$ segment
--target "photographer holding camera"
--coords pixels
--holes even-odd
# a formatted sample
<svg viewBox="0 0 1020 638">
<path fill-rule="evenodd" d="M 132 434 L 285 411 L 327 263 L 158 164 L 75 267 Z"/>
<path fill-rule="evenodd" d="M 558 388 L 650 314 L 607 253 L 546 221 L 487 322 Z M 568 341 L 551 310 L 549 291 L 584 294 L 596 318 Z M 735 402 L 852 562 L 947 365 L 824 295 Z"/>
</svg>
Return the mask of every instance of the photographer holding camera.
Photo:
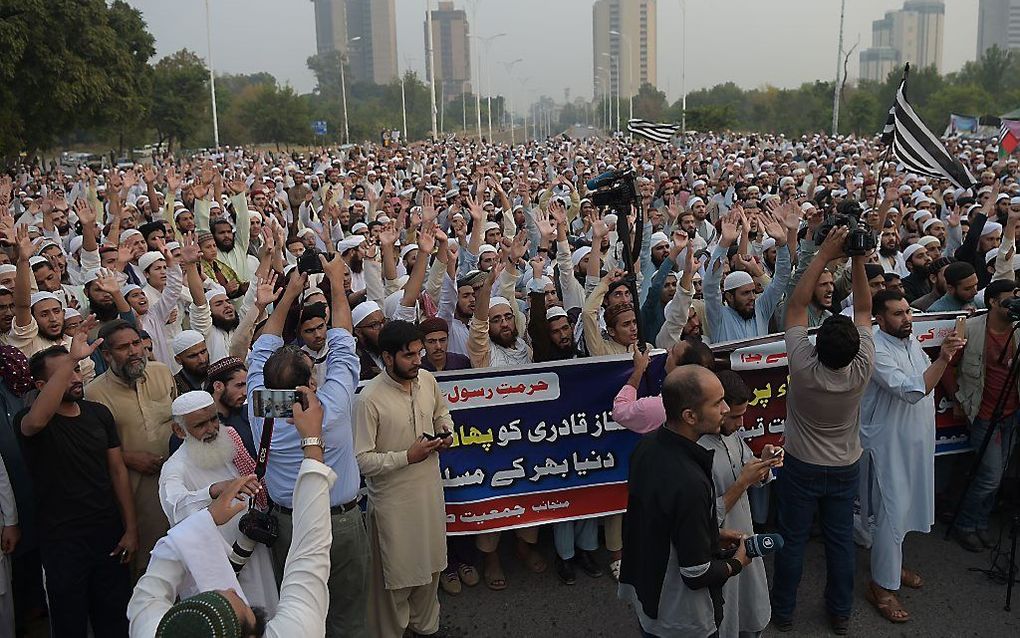
<svg viewBox="0 0 1020 638">
<path fill-rule="evenodd" d="M 195 512 L 206 507 L 238 477 L 248 477 L 239 490 L 250 499 L 254 499 L 263 512 L 267 507 L 265 493 L 260 481 L 253 476 L 255 462 L 245 448 L 240 436 L 231 428 L 221 425 L 212 396 L 203 391 L 191 391 L 175 399 L 171 407 L 174 434 L 184 442 L 163 465 L 159 480 L 160 502 L 172 527 Z M 251 604 L 264 608 L 270 616 L 275 612 L 278 596 L 270 547 L 246 536 L 243 528 L 238 527 L 244 514 L 240 513 L 218 528 L 226 543 L 236 547 L 232 560 L 237 560 L 238 582 Z"/>
</svg>

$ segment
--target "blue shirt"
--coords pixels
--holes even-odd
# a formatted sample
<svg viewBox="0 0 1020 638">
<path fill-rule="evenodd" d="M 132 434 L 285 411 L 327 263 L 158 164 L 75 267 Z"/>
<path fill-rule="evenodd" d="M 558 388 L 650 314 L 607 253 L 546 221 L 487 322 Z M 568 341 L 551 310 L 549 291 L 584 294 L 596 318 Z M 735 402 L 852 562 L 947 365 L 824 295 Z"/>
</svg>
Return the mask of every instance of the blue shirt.
<svg viewBox="0 0 1020 638">
<path fill-rule="evenodd" d="M 334 328 L 327 332 L 326 377 L 315 393 L 323 406 L 324 463 L 334 471 L 338 478 L 330 491 L 330 506 L 342 505 L 355 499 L 360 485 L 360 476 L 355 456 L 353 438 L 353 401 L 360 376 L 360 365 L 353 336 L 344 329 Z M 275 503 L 284 507 L 293 508 L 293 491 L 304 455 L 300 446 L 300 436 L 294 426 L 278 418 L 274 424 L 265 478 L 269 494 Z M 276 335 L 264 334 L 253 344 L 249 359 L 247 393 L 251 431 L 256 442 L 261 439 L 264 420 L 251 412 L 253 390 L 265 388 L 263 368 L 266 362 L 275 351 L 284 345 L 283 339 Z"/>
<path fill-rule="evenodd" d="M 785 292 L 791 275 L 791 261 L 790 252 L 787 247 L 780 247 L 777 251 L 774 278 L 756 299 L 753 318 L 746 319 L 730 306 L 724 304 L 721 290 L 722 276 L 722 266 L 717 262 L 726 258 L 727 249 L 717 245 L 712 253 L 709 263 L 705 270 L 703 292 L 708 323 L 711 327 L 713 343 L 759 337 L 769 334 L 769 322 Z"/>
</svg>

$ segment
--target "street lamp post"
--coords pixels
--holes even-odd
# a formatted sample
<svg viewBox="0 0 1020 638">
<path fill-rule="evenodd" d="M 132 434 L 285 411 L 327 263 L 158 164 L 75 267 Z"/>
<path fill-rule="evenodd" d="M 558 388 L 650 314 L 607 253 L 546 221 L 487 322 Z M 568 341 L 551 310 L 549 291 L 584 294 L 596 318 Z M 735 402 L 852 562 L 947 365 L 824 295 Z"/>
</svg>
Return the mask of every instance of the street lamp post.
<svg viewBox="0 0 1020 638">
<path fill-rule="evenodd" d="M 344 125 L 344 143 L 349 145 L 349 127 L 348 110 L 345 80 L 345 62 L 348 56 L 345 50 L 340 57 L 340 70 Z M 361 39 L 361 36 L 357 36 L 348 40 L 347 46 Z"/>
<path fill-rule="evenodd" d="M 430 99 L 431 113 L 432 135 L 433 140 L 438 139 L 436 111 L 437 107 L 436 103 L 435 88 L 435 68 L 433 48 L 432 17 L 431 0 L 426 0 L 427 32 L 428 39 L 427 43 L 429 60 L 430 76 L 429 80 L 430 86 Z"/>
<path fill-rule="evenodd" d="M 210 84 L 211 96 L 212 118 L 214 138 L 214 145 L 218 150 L 219 144 L 218 119 L 217 115 L 216 98 L 215 82 L 211 42 L 211 34 L 209 4 L 209 0 L 205 0 L 206 25 L 207 29 L 207 41 Z"/>
<path fill-rule="evenodd" d="M 480 93 L 482 81 L 482 73 L 481 50 L 476 50 L 477 68 L 477 74 L 479 87 L 476 91 L 476 109 L 479 141 L 481 140 L 482 132 L 480 110 Z M 481 42 L 485 48 L 486 60 L 486 92 L 490 93 L 489 81 L 488 62 L 490 53 L 489 48 L 492 41 L 508 34 L 504 33 L 499 33 L 489 36 L 470 35 L 469 36 Z M 491 96 L 487 96 L 488 122 L 488 127 L 490 142 L 492 137 L 491 122 Z"/>
<path fill-rule="evenodd" d="M 629 108 L 629 119 L 633 119 L 633 95 L 634 91 L 633 72 L 633 51 L 629 37 L 624 33 L 616 31 L 610 31 L 610 35 L 614 35 L 622 37 L 627 48 L 628 54 L 628 84 Z M 619 72 L 619 63 L 618 65 L 618 74 Z"/>
<path fill-rule="evenodd" d="M 510 120 L 509 122 L 511 138 L 511 147 L 515 144 L 514 134 L 513 109 L 512 96 L 511 98 L 512 90 L 508 94 L 510 113 Z M 508 63 L 504 62 L 501 63 L 506 70 L 507 76 L 510 77 L 515 65 L 523 61 L 523 58 L 518 58 Z M 504 114 L 506 111 L 504 108 Z"/>
<path fill-rule="evenodd" d="M 682 108 L 681 121 L 681 132 L 686 134 L 686 100 L 687 96 L 686 87 L 686 27 L 687 23 L 686 16 L 686 0 L 679 0 L 682 14 L 682 50 L 681 73 Z"/>
</svg>

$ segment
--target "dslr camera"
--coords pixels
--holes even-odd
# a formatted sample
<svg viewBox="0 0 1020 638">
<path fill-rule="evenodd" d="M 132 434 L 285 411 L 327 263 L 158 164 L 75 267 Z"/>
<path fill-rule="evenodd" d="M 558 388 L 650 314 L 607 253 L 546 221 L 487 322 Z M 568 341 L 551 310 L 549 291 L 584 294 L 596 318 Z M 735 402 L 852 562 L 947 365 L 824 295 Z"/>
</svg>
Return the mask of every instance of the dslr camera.
<svg viewBox="0 0 1020 638">
<path fill-rule="evenodd" d="M 250 509 L 238 522 L 238 526 L 241 533 L 234 542 L 230 550 L 229 560 L 235 573 L 239 573 L 251 557 L 257 543 L 261 543 L 271 548 L 279 536 L 279 522 L 271 513 Z"/>
<path fill-rule="evenodd" d="M 854 200 L 844 200 L 837 207 L 835 212 L 827 215 L 816 232 L 814 240 L 817 245 L 821 244 L 834 227 L 847 227 L 849 231 L 843 247 L 844 253 L 848 256 L 861 256 L 866 254 L 877 247 L 877 240 L 874 232 L 860 221 L 862 209 L 859 203 Z"/>
</svg>

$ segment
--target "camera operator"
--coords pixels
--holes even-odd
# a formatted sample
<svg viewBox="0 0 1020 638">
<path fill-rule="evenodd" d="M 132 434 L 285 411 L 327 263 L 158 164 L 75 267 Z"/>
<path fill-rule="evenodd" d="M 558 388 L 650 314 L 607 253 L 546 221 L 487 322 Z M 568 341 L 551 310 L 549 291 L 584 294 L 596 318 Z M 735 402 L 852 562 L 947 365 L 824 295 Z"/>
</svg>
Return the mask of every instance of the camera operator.
<svg viewBox="0 0 1020 638">
<path fill-rule="evenodd" d="M 160 502 L 172 527 L 195 512 L 206 507 L 238 477 L 252 475 L 256 464 L 245 448 L 240 436 L 231 428 L 222 426 L 212 396 L 203 391 L 190 391 L 175 399 L 171 406 L 174 434 L 184 442 L 164 463 L 159 478 Z M 270 549 L 264 544 L 243 538 L 238 524 L 243 514 L 239 513 L 219 529 L 228 545 L 240 540 L 244 548 L 242 555 L 251 553 L 237 577 L 241 586 L 250 603 L 265 608 L 270 617 L 275 611 L 278 597 Z M 251 478 L 241 485 L 241 493 L 256 499 L 257 504 L 263 512 L 267 507 L 264 491 L 259 480 Z"/>
<path fill-rule="evenodd" d="M 136 585 L 127 612 L 132 638 L 182 638 L 193 636 L 259 638 L 321 637 L 325 635 L 325 621 L 329 599 L 326 581 L 330 570 L 329 491 L 338 477 L 324 462 L 324 451 L 322 445 L 309 443 L 300 450 L 303 458 L 293 490 L 293 530 L 276 613 L 267 623 L 265 610 L 251 606 L 239 584 L 222 545 L 207 541 L 217 535 L 216 526 L 225 525 L 248 506 L 237 497 L 252 476 L 242 476 L 229 483 L 207 509 L 199 510 L 171 529 L 155 548 L 149 568 Z M 324 407 L 309 387 L 296 388 L 307 396 L 308 408 L 295 402 L 292 423 L 280 423 L 280 429 L 291 430 L 303 440 L 320 439 L 324 436 Z M 191 579 L 200 593 L 175 603 L 182 586 Z"/>
<path fill-rule="evenodd" d="M 809 536 L 814 512 L 820 506 L 822 527 L 826 546 L 827 578 L 825 598 L 831 627 L 838 636 L 847 633 L 852 604 L 854 568 L 853 509 L 858 480 L 858 462 L 862 452 L 860 440 L 860 400 L 870 377 L 874 358 L 874 343 L 871 328 L 871 298 L 863 253 L 852 256 L 853 320 L 841 315 L 829 316 L 818 329 L 815 346 L 808 340 L 807 307 L 818 280 L 828 262 L 843 256 L 850 229 L 842 225 L 830 229 L 817 254 L 787 303 L 785 339 L 790 370 L 784 468 L 777 483 L 778 504 L 778 529 L 786 543 L 777 555 L 772 601 L 774 626 L 781 631 L 790 631 L 804 559 L 804 549 Z"/>
<path fill-rule="evenodd" d="M 995 544 L 988 532 L 988 519 L 1010 452 L 1020 399 L 1017 386 L 1004 387 L 1019 343 L 1017 338 L 1009 339 L 1015 316 L 1008 306 L 1014 299 L 1017 287 L 1013 280 L 998 280 L 990 283 L 985 290 L 985 301 L 989 313 L 968 319 L 966 325 L 967 343 L 950 368 L 950 385 L 959 384 L 955 396 L 971 425 L 970 440 L 973 446 L 980 446 L 989 427 L 996 430 L 981 460 L 981 465 L 961 504 L 953 532 L 954 537 L 964 549 L 977 553 Z M 1006 393 L 1002 414 L 995 423 L 990 422 L 1001 393 Z"/>
</svg>

